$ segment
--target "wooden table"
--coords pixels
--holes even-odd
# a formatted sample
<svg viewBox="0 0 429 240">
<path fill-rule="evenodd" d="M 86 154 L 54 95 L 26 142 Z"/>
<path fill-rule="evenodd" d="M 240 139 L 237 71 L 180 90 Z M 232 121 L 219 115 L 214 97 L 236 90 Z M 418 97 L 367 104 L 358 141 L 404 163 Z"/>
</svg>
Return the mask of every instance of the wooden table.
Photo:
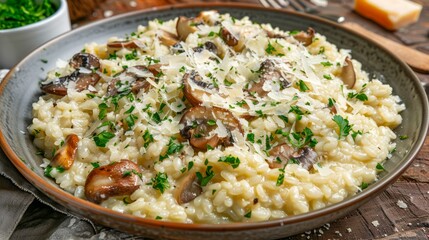
<svg viewBox="0 0 429 240">
<path fill-rule="evenodd" d="M 391 186 L 378 197 L 342 218 L 311 231 L 294 236 L 287 239 L 417 239 L 429 239 L 429 137 L 427 137 L 424 146 L 411 166 L 396 183 Z M 355 22 L 374 32 L 429 54 L 429 0 L 415 0 L 425 6 L 418 23 L 395 32 L 386 31 L 374 23 L 361 17 L 352 11 L 353 7 L 353 1 L 343 0 L 329 0 L 329 6 L 323 11 L 339 13 L 346 17 L 347 21 Z M 105 0 L 96 7 L 89 16 L 74 22 L 74 28 L 92 21 L 130 11 L 176 3 L 197 2 L 190 0 Z M 242 2 L 259 4 L 258 0 L 238 0 L 232 1 L 224 0 L 224 2 Z M 421 81 L 429 82 L 429 74 L 417 74 Z"/>
</svg>

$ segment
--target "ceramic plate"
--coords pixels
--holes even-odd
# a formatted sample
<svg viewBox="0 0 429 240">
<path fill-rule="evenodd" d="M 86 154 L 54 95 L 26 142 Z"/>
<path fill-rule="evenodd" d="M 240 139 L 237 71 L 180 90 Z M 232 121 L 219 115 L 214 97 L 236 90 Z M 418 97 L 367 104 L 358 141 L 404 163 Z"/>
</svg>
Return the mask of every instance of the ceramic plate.
<svg viewBox="0 0 429 240">
<path fill-rule="evenodd" d="M 255 6 L 215 4 L 197 5 L 195 4 L 155 9 L 127 14 L 102 21 L 77 29 L 51 41 L 30 54 L 11 71 L 0 85 L 0 142 L 3 149 L 12 162 L 30 182 L 55 201 L 69 209 L 76 214 L 91 219 L 100 224 L 128 232 L 153 237 L 197 239 L 270 239 L 284 237 L 317 227 L 342 216 L 374 197 L 397 179 L 409 165 L 422 145 L 425 137 L 428 125 L 428 104 L 424 91 L 417 78 L 408 66 L 379 45 L 336 24 L 310 16 L 285 11 L 260 8 Z M 48 70 L 54 68 L 57 58 L 68 59 L 75 53 L 80 51 L 85 43 L 91 42 L 104 43 L 110 36 L 124 36 L 134 31 L 139 24 L 146 25 L 149 20 L 156 19 L 167 20 L 182 15 L 195 17 L 201 10 L 217 9 L 222 13 L 228 12 L 236 18 L 248 16 L 255 22 L 271 24 L 284 30 L 306 29 L 311 26 L 318 32 L 326 36 L 328 40 L 341 48 L 352 49 L 352 57 L 363 63 L 364 70 L 390 84 L 395 95 L 399 95 L 408 108 L 402 112 L 403 124 L 395 130 L 397 135 L 407 135 L 408 139 L 397 142 L 397 150 L 392 158 L 385 165 L 386 170 L 380 176 L 380 180 L 370 186 L 362 192 L 341 202 L 319 210 L 282 219 L 255 223 L 239 223 L 219 225 L 174 223 L 141 218 L 116 212 L 71 195 L 62 190 L 50 179 L 44 177 L 43 171 L 39 166 L 42 160 L 36 154 L 36 150 L 26 129 L 31 121 L 31 105 L 42 94 L 38 85 L 40 80 L 44 79 Z M 47 64 L 41 59 L 48 59 Z"/>
</svg>

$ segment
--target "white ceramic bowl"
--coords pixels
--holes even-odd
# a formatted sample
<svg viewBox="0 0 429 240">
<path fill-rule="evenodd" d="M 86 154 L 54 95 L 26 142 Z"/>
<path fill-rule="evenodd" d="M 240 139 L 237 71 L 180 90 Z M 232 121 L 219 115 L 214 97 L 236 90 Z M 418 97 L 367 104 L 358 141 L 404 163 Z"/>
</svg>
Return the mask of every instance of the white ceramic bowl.
<svg viewBox="0 0 429 240">
<path fill-rule="evenodd" d="M 1 55 L 0 60 L 0 68 L 11 68 L 32 51 L 42 44 L 55 37 L 70 30 L 71 28 L 67 4 L 67 0 L 51 0 L 59 9 L 52 15 L 47 18 L 35 23 L 16 28 L 0 30 L 0 51 Z"/>
</svg>

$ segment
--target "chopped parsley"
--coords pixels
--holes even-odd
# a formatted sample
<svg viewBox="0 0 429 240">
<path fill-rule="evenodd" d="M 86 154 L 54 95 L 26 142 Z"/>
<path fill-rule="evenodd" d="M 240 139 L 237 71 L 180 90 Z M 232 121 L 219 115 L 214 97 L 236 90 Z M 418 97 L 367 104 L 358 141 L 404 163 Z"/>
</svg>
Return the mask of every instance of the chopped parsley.
<svg viewBox="0 0 429 240">
<path fill-rule="evenodd" d="M 45 168 L 44 173 L 44 175 L 47 177 L 53 178 L 51 174 L 52 170 L 55 169 L 60 173 L 64 172 L 66 170 L 61 166 L 57 167 L 53 167 L 50 165 L 49 165 Z"/>
<path fill-rule="evenodd" d="M 170 188 L 169 182 L 168 181 L 168 177 L 166 173 L 158 172 L 154 178 L 151 178 L 151 182 L 150 183 L 155 190 L 159 190 L 161 193 L 162 195 L 166 189 Z"/>
<path fill-rule="evenodd" d="M 280 173 L 278 177 L 276 182 L 276 186 L 281 186 L 283 184 L 285 175 L 284 176 L 285 170 L 286 165 L 282 168 L 280 168 L 278 169 Z"/>
<path fill-rule="evenodd" d="M 106 116 L 107 115 L 107 111 L 108 105 L 106 103 L 102 103 L 98 105 L 99 111 L 99 112 L 98 116 L 99 120 L 103 120 Z"/>
<path fill-rule="evenodd" d="M 194 163 L 195 162 L 192 161 L 188 162 L 188 167 L 187 168 L 189 172 L 193 167 L 194 165 Z"/>
<path fill-rule="evenodd" d="M 199 183 L 200 181 L 201 186 L 206 186 L 209 182 L 214 176 L 215 175 L 212 169 L 214 167 L 210 166 L 207 166 L 205 173 L 205 176 L 201 175 L 203 174 L 199 172 L 196 172 L 196 176 L 197 176 Z"/>
<path fill-rule="evenodd" d="M 144 147 L 147 148 L 151 142 L 152 143 L 154 140 L 153 135 L 146 129 L 143 135 L 144 143 Z"/>
<path fill-rule="evenodd" d="M 351 135 L 354 141 L 357 136 L 358 135 L 362 135 L 363 134 L 360 130 L 356 131 L 353 130 Z"/>
<path fill-rule="evenodd" d="M 399 139 L 402 140 L 408 139 L 408 136 L 406 135 L 401 135 L 400 134 Z"/>
<path fill-rule="evenodd" d="M 126 60 L 138 60 L 137 50 L 135 49 L 130 53 L 125 55 Z"/>
<path fill-rule="evenodd" d="M 292 159 L 291 157 L 288 161 L 288 164 L 300 164 L 300 161 L 297 159 L 292 157 Z"/>
<path fill-rule="evenodd" d="M 283 115 L 279 115 L 277 116 L 285 122 L 288 123 L 288 117 L 287 117 Z"/>
<path fill-rule="evenodd" d="M 317 142 L 317 140 L 313 138 L 313 133 L 310 129 L 306 127 L 302 132 L 293 132 L 286 136 L 289 142 L 293 147 L 297 148 L 301 148 L 308 144 L 311 148 L 312 147 L 316 146 Z"/>
<path fill-rule="evenodd" d="M 253 134 L 255 133 L 248 133 L 246 137 L 247 141 L 251 142 L 252 143 L 256 142 L 254 140 L 255 135 Z"/>
<path fill-rule="evenodd" d="M 376 168 L 377 171 L 384 171 L 385 169 L 383 165 L 379 163 L 377 163 Z"/>
<path fill-rule="evenodd" d="M 332 78 L 330 74 L 324 74 L 323 77 L 328 80 L 332 80 Z"/>
<path fill-rule="evenodd" d="M 328 107 L 333 107 L 334 105 L 334 103 L 336 103 L 335 99 L 329 98 L 328 101 Z"/>
<path fill-rule="evenodd" d="M 207 124 L 211 126 L 212 126 L 216 125 L 216 121 L 211 119 L 207 121 Z"/>
<path fill-rule="evenodd" d="M 227 156 L 224 156 L 220 158 L 219 158 L 218 162 L 223 162 L 228 164 L 232 166 L 233 169 L 234 167 L 234 169 L 238 167 L 240 163 L 240 159 L 238 157 L 234 157 L 231 155 Z"/>
<path fill-rule="evenodd" d="M 333 65 L 331 62 L 327 61 L 325 62 L 321 62 L 321 63 L 324 67 L 328 67 Z"/>
<path fill-rule="evenodd" d="M 96 146 L 101 147 L 106 147 L 106 145 L 110 140 L 111 139 L 115 137 L 115 134 L 112 133 L 107 131 L 103 131 L 93 137 L 94 143 L 95 141 Z"/>
<path fill-rule="evenodd" d="M 252 211 L 247 212 L 244 216 L 246 218 L 251 218 L 252 214 Z"/>
<path fill-rule="evenodd" d="M 129 131 L 135 124 L 135 119 L 136 121 L 138 117 L 135 115 L 131 114 L 129 115 L 125 118 L 125 122 L 128 128 Z"/>
<path fill-rule="evenodd" d="M 367 189 L 366 188 L 370 185 L 368 183 L 362 182 L 360 186 L 361 190 Z"/>
<path fill-rule="evenodd" d="M 132 106 L 125 112 L 125 114 L 129 114 L 132 113 L 132 112 L 135 108 L 136 107 Z"/>
<path fill-rule="evenodd" d="M 167 158 L 171 155 L 172 155 L 179 152 L 183 149 L 184 145 L 180 144 L 181 143 L 176 143 L 174 140 L 174 138 L 171 138 L 168 145 L 168 148 L 165 154 L 164 155 L 160 155 L 159 160 L 162 161 Z"/>
<path fill-rule="evenodd" d="M 339 138 L 348 136 L 350 132 L 352 129 L 352 125 L 350 125 L 348 120 L 343 118 L 343 117 L 339 115 L 335 115 L 332 120 L 338 125 L 339 129 Z"/>
<path fill-rule="evenodd" d="M 117 55 L 115 50 L 114 52 L 109 54 L 108 59 L 109 60 L 113 60 L 117 59 Z"/>
<path fill-rule="evenodd" d="M 268 45 L 266 49 L 265 50 L 266 53 L 269 54 L 273 54 L 276 50 L 273 45 L 269 42 L 268 41 Z"/>
<path fill-rule="evenodd" d="M 301 92 L 305 92 L 305 91 L 309 90 L 309 88 L 305 83 L 303 80 L 299 80 L 299 82 L 297 84 L 299 88 L 299 89 Z"/>
<path fill-rule="evenodd" d="M 101 166 L 100 165 L 99 162 L 91 162 L 91 166 L 92 164 L 93 168 L 97 168 Z"/>
</svg>

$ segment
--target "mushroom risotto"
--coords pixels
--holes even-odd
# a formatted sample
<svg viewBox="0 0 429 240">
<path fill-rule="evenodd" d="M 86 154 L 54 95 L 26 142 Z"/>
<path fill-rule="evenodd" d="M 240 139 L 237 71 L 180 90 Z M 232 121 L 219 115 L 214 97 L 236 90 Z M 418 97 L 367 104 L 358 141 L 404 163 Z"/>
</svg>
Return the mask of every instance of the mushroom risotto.
<svg viewBox="0 0 429 240">
<path fill-rule="evenodd" d="M 304 31 L 282 31 L 267 24 L 256 24 L 247 18 L 239 19 L 213 11 L 206 11 L 193 18 L 181 17 L 168 21 L 154 20 L 124 38 L 112 37 L 106 44 L 89 43 L 68 61 L 58 60 L 56 68 L 49 72 L 40 87 L 45 94 L 33 105 L 33 120 L 28 129 L 34 136 L 34 143 L 43 156 L 45 175 L 54 179 L 60 187 L 76 196 L 117 211 L 151 219 L 192 223 L 217 223 L 259 221 L 281 218 L 318 209 L 340 201 L 361 191 L 377 178 L 377 172 L 383 171 L 383 163 L 395 149 L 395 133 L 391 130 L 402 122 L 399 112 L 405 109 L 399 98 L 392 95 L 392 88 L 362 71 L 360 63 L 352 59 L 349 50 L 339 49 L 311 28 Z"/>
</svg>

